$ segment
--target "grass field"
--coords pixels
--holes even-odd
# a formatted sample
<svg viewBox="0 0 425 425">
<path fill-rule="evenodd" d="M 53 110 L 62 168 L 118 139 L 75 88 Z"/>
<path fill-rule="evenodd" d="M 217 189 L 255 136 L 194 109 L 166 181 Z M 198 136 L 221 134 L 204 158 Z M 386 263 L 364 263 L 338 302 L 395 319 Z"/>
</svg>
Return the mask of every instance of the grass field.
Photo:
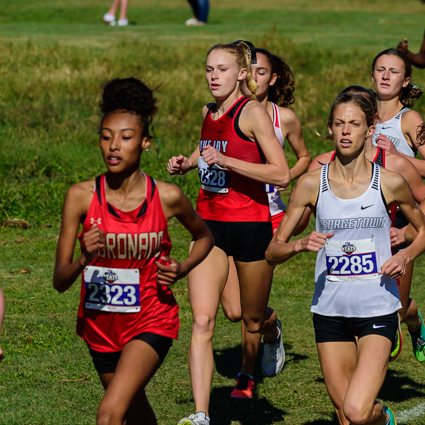
<svg viewBox="0 0 425 425">
<path fill-rule="evenodd" d="M 108 28 L 100 20 L 109 3 L 98 0 L 38 0 L 11 0 L 0 9 L 0 222 L 10 218 L 26 219 L 32 227 L 26 229 L 3 227 L 0 231 L 0 285 L 5 292 L 7 313 L 0 342 L 6 357 L 0 365 L 0 424 L 94 424 L 95 412 L 103 392 L 84 343 L 74 333 L 79 294 L 78 282 L 66 294 L 57 294 L 52 287 L 52 272 L 63 198 L 69 185 L 101 174 L 105 170 L 97 147 L 98 107 L 101 84 L 113 77 L 136 76 L 155 88 L 161 107 L 154 123 L 155 145 L 143 158 L 143 170 L 157 178 L 178 183 L 194 202 L 198 188 L 196 172 L 180 178 L 169 178 L 165 169 L 167 158 L 176 153 L 189 154 L 195 147 L 200 133 L 202 105 L 211 99 L 204 78 L 204 60 L 207 49 L 216 42 L 247 39 L 282 56 L 292 68 L 296 79 L 296 102 L 293 108 L 303 124 L 305 138 L 312 155 L 331 149 L 331 145 L 316 136 L 314 131 L 325 132 L 328 112 L 335 95 L 348 84 L 370 85 L 370 64 L 375 54 L 408 36 L 413 51 L 419 50 L 424 28 L 425 4 L 417 0 L 396 1 L 356 0 L 345 2 L 334 0 L 273 0 L 262 2 L 236 0 L 231 3 L 211 1 L 210 25 L 203 28 L 185 28 L 183 22 L 192 15 L 184 0 L 132 0 L 129 13 L 130 26 L 126 28 Z M 214 425 L 286 424 L 295 425 L 326 425 L 335 421 L 318 363 L 309 308 L 313 290 L 314 255 L 303 255 L 277 268 L 270 301 L 282 320 L 287 361 L 284 371 L 276 378 L 264 379 L 258 366 L 255 372 L 256 399 L 243 403 L 229 398 L 240 364 L 239 325 L 228 323 L 220 311 L 214 342 L 216 364 L 210 410 Z M 185 280 L 174 286 L 174 292 L 181 308 L 181 332 L 163 366 L 148 387 L 148 393 L 161 425 L 173 424 L 194 410 L 186 357 L 191 319 Z M 399 360 L 390 366 L 380 397 L 402 418 L 401 424 L 424 425 L 425 416 L 407 412 L 425 412 L 425 367 L 413 359 L 408 331 L 404 328 L 405 347 Z M 416 261 L 412 295 L 425 311 L 425 258 Z M 185 257 L 190 238 L 174 221 L 169 224 L 174 243 L 173 256 Z M 414 70 L 414 82 L 425 86 L 425 70 Z M 421 99 L 414 108 L 425 117 L 425 100 Z M 294 155 L 287 149 L 288 161 L 294 163 Z"/>
</svg>

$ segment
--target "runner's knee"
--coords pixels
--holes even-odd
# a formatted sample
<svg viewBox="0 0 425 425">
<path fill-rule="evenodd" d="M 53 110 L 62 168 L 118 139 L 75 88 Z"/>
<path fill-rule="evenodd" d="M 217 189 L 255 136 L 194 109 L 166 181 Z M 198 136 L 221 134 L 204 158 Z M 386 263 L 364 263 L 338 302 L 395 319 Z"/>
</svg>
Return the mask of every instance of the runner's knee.
<svg viewBox="0 0 425 425">
<path fill-rule="evenodd" d="M 358 404 L 352 403 L 346 400 L 344 403 L 344 414 L 350 424 L 355 425 L 361 425 L 369 423 L 371 419 L 371 415 L 373 411 L 369 407 Z"/>
<path fill-rule="evenodd" d="M 212 333 L 214 332 L 215 322 L 215 318 L 213 318 L 206 314 L 199 314 L 194 317 L 193 322 L 192 330 L 193 334 L 197 334 Z"/>
<path fill-rule="evenodd" d="M 229 306 L 231 307 L 222 304 L 223 311 L 227 319 L 232 322 L 239 322 L 242 318 L 242 313 L 240 308 L 236 308 L 233 306 Z"/>
</svg>

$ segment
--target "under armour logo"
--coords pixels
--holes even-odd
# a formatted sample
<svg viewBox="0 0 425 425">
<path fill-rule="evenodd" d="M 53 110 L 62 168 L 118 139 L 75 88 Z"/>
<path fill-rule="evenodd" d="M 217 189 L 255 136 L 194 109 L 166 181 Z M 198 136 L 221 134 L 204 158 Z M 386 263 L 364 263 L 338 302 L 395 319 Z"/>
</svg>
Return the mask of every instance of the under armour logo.
<svg viewBox="0 0 425 425">
<path fill-rule="evenodd" d="M 101 223 L 101 218 L 95 219 L 92 217 L 90 220 L 90 224 L 95 224 L 100 225 Z"/>
</svg>

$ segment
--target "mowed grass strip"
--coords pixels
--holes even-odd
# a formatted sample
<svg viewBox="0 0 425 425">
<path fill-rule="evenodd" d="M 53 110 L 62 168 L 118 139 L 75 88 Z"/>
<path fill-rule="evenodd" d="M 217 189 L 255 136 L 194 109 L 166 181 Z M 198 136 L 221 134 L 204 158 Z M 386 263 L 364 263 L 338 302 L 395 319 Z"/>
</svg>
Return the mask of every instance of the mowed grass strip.
<svg viewBox="0 0 425 425">
<path fill-rule="evenodd" d="M 388 2 L 384 11 L 380 2 L 358 0 L 347 4 L 331 0 L 318 3 L 311 0 L 258 3 L 250 0 L 229 5 L 212 1 L 210 25 L 204 28 L 185 28 L 182 23 L 191 13 L 185 1 L 131 2 L 129 18 L 135 24 L 123 29 L 104 27 L 99 20 L 107 7 L 101 0 L 66 2 L 16 0 L 3 7 L 0 13 L 0 158 L 0 221 L 10 218 L 26 219 L 31 223 L 31 229 L 3 228 L 0 232 L 0 284 L 6 295 L 7 314 L 0 342 L 5 352 L 5 359 L 0 365 L 1 424 L 94 424 L 95 412 L 103 392 L 84 343 L 75 334 L 76 312 L 79 300 L 79 282 L 64 294 L 55 293 L 51 284 L 61 207 L 67 188 L 76 182 L 92 178 L 105 170 L 98 148 L 99 101 L 101 84 L 113 77 L 136 76 L 157 90 L 159 112 L 154 123 L 155 142 L 149 152 L 142 155 L 142 168 L 158 179 L 176 182 L 195 201 L 198 188 L 196 173 L 174 178 L 167 176 L 166 161 L 173 154 L 191 154 L 199 140 L 202 106 L 211 99 L 204 78 L 204 55 L 213 43 L 245 38 L 282 56 L 292 68 L 296 79 L 296 102 L 293 108 L 303 124 L 304 136 L 313 155 L 332 149 L 332 145 L 317 136 L 314 131 L 324 134 L 330 105 L 337 93 L 347 85 L 360 84 L 370 87 L 370 64 L 375 54 L 408 36 L 413 50 L 419 49 L 423 28 L 423 6 L 420 1 Z M 229 323 L 219 312 L 214 343 L 216 363 L 211 399 L 212 424 L 334 424 L 333 411 L 324 386 L 318 363 L 309 308 L 314 284 L 314 255 L 303 255 L 276 269 L 270 301 L 282 320 L 287 363 L 281 375 L 272 379 L 263 378 L 258 364 L 255 372 L 256 398 L 246 403 L 229 399 L 241 362 L 240 325 Z M 174 424 L 194 410 L 187 363 L 191 316 L 187 293 L 187 283 L 184 279 L 173 288 L 180 306 L 181 332 L 165 362 L 148 387 L 148 393 L 161 424 Z M 391 365 L 381 396 L 397 413 L 420 404 L 425 392 L 425 371 L 413 358 L 409 335 L 404 327 L 405 347 L 399 360 Z M 191 237 L 173 220 L 170 224 L 176 258 L 184 258 Z M 412 294 L 421 307 L 425 302 L 423 258 L 416 263 Z M 425 72 L 414 69 L 414 80 L 420 85 L 424 84 Z M 423 99 L 414 107 L 425 117 L 425 103 Z M 290 149 L 284 148 L 292 165 L 296 159 Z M 416 418 L 411 424 L 423 424 L 423 418 Z"/>
</svg>

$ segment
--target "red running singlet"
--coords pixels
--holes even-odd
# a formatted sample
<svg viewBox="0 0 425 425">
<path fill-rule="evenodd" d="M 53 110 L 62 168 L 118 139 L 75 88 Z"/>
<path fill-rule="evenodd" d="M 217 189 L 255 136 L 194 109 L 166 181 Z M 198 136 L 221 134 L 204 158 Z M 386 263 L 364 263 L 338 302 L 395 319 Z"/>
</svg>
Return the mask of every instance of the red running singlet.
<svg viewBox="0 0 425 425">
<path fill-rule="evenodd" d="M 198 169 L 202 187 L 199 193 L 196 209 L 203 219 L 226 222 L 265 222 L 270 221 L 270 215 L 268 198 L 264 188 L 264 184 L 227 169 L 223 169 L 217 166 L 209 167 L 201 156 L 198 162 Z M 226 156 L 253 163 L 267 163 L 258 143 L 252 141 L 241 132 L 238 123 L 243 107 L 251 100 L 243 96 L 221 117 L 215 121 L 211 117 L 211 110 L 215 105 L 210 107 L 204 119 L 199 147 L 202 155 L 203 148 L 209 144 Z"/>
<path fill-rule="evenodd" d="M 155 263 L 161 255 L 169 256 L 171 243 L 167 228 L 167 221 L 162 209 L 160 198 L 154 179 L 145 175 L 146 185 L 146 198 L 141 207 L 129 212 L 124 212 L 117 210 L 107 203 L 105 195 L 105 175 L 96 178 L 95 192 L 79 238 L 82 245 L 82 236 L 95 224 L 105 233 L 106 247 L 100 251 L 96 258 L 83 272 L 81 295 L 77 324 L 77 334 L 83 338 L 91 349 L 102 352 L 121 351 L 126 343 L 143 331 L 177 339 L 179 325 L 178 306 L 169 287 L 157 284 L 157 268 Z"/>
</svg>

